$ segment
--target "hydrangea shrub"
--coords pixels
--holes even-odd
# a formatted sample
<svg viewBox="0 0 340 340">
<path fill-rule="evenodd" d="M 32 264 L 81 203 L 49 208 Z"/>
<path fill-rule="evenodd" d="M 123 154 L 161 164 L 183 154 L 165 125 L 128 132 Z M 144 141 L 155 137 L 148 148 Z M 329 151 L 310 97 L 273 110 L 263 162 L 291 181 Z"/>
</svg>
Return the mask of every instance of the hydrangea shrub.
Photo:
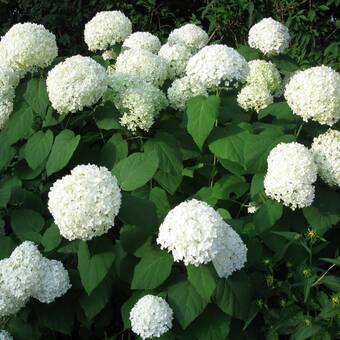
<svg viewBox="0 0 340 340">
<path fill-rule="evenodd" d="M 290 36 L 287 26 L 267 17 L 249 29 L 249 46 L 230 47 L 216 41 L 197 25 L 187 24 L 173 30 L 166 42 L 147 32 L 133 31 L 129 18 L 119 11 L 98 12 L 84 27 L 84 40 L 90 52 L 85 56 L 58 57 L 54 34 L 40 25 L 28 23 L 14 25 L 0 40 L 0 245 L 0 339 L 167 339 L 219 340 L 230 339 L 333 339 L 338 335 L 340 306 L 339 255 L 339 192 L 340 178 L 339 101 L 340 75 L 328 66 L 317 66 L 304 70 L 283 53 L 289 48 Z"/>
</svg>

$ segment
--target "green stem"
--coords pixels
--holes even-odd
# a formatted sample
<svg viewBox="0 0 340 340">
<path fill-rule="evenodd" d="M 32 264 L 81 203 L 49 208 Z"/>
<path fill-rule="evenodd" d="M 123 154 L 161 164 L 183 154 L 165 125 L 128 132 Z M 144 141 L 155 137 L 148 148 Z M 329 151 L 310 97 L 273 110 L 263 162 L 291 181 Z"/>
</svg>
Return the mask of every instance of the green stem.
<svg viewBox="0 0 340 340">
<path fill-rule="evenodd" d="M 296 138 L 298 138 L 304 124 L 303 122 L 299 127 L 296 133 Z"/>
</svg>

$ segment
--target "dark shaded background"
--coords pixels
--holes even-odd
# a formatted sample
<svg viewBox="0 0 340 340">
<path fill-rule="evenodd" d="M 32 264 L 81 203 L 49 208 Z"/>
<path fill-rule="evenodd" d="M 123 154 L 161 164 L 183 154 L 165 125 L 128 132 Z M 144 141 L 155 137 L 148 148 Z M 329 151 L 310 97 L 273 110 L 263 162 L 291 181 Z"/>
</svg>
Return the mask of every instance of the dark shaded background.
<svg viewBox="0 0 340 340">
<path fill-rule="evenodd" d="M 276 0 L 272 1 L 260 0 L 256 1 L 240 0 L 140 0 L 133 1 L 129 0 L 54 0 L 0 0 L 0 35 L 4 34 L 14 23 L 29 21 L 41 23 L 56 34 L 61 55 L 71 55 L 77 53 L 87 53 L 83 38 L 84 25 L 99 11 L 118 9 L 122 11 L 132 20 L 135 30 L 143 30 L 155 33 L 164 41 L 171 30 L 175 27 L 189 21 L 201 24 L 210 34 L 214 34 L 214 40 L 218 40 L 231 46 L 235 46 L 246 43 L 248 30 L 251 26 L 262 18 L 270 16 L 285 23 L 289 26 L 293 38 L 290 54 L 298 60 L 300 64 L 314 65 L 324 63 L 339 69 L 340 63 L 340 49 L 339 32 L 340 20 L 335 17 L 340 5 L 340 0 L 319 1 L 303 0 Z"/>
</svg>

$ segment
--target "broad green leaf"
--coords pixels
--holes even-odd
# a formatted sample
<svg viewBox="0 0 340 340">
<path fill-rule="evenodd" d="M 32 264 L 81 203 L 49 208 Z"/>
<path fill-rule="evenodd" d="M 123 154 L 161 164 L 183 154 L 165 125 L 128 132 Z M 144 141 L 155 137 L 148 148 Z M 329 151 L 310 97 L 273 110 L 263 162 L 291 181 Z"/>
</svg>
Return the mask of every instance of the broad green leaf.
<svg viewBox="0 0 340 340">
<path fill-rule="evenodd" d="M 258 209 L 254 215 L 254 219 L 256 230 L 258 233 L 262 233 L 270 229 L 281 217 L 283 212 L 283 208 L 281 204 L 277 203 L 276 201 L 268 200 Z"/>
<path fill-rule="evenodd" d="M 12 252 L 16 247 L 17 246 L 16 244 L 11 237 L 7 236 L 0 236 L 0 245 L 1 243 L 0 252 L 0 260 L 4 258 L 6 258 L 10 256 Z"/>
<path fill-rule="evenodd" d="M 182 174 L 172 175 L 161 170 L 158 170 L 154 176 L 154 179 L 167 191 L 172 195 L 173 195 L 181 184 L 182 180 Z"/>
<path fill-rule="evenodd" d="M 228 335 L 230 330 L 230 318 L 213 305 L 209 305 L 205 310 L 190 326 L 187 331 L 187 335 L 188 333 L 190 339 L 194 337 L 198 340 L 217 340 L 228 339 Z"/>
<path fill-rule="evenodd" d="M 182 158 L 177 141 L 170 135 L 162 133 L 164 134 L 158 134 L 156 138 L 148 140 L 144 147 L 145 152 L 156 152 L 158 156 L 159 160 L 159 168 L 166 173 L 174 175 L 181 174 L 183 167 L 182 162 Z"/>
<path fill-rule="evenodd" d="M 299 67 L 293 58 L 292 58 L 287 55 L 282 54 L 272 58 L 273 63 L 277 66 L 281 73 L 288 75 L 298 70 L 300 68 Z"/>
<path fill-rule="evenodd" d="M 299 326 L 293 334 L 292 339 L 293 340 L 300 340 L 311 339 L 322 331 L 322 327 L 318 325 L 314 324 L 310 325 L 303 324 Z"/>
<path fill-rule="evenodd" d="M 14 232 L 18 237 L 22 241 L 29 240 L 37 242 L 41 241 L 40 240 L 40 236 L 39 232 L 41 231 L 43 227 L 45 222 L 42 216 L 38 213 L 32 210 L 26 209 L 15 209 L 10 213 L 11 219 L 11 226 Z"/>
<path fill-rule="evenodd" d="M 107 102 L 102 106 L 98 106 L 95 111 L 94 115 L 97 126 L 101 129 L 106 130 L 117 129 L 121 129 L 121 126 L 119 122 L 120 114 L 119 112 L 112 103 Z"/>
<path fill-rule="evenodd" d="M 200 296 L 192 285 L 187 281 L 183 281 L 169 287 L 168 292 L 168 297 L 169 303 L 174 312 L 176 319 L 183 329 L 187 328 L 191 323 L 194 320 L 202 313 L 208 302 Z"/>
<path fill-rule="evenodd" d="M 164 251 L 153 250 L 146 253 L 141 259 L 139 263 L 135 266 L 133 278 L 131 284 L 131 289 L 153 289 L 158 287 L 167 279 L 171 272 L 173 260 L 171 255 Z"/>
<path fill-rule="evenodd" d="M 91 254 L 88 244 L 85 242 L 80 242 L 78 250 L 78 269 L 83 287 L 84 287 L 88 295 L 104 280 L 110 269 L 113 263 L 114 259 L 114 254 L 113 245 L 110 240 L 105 238 L 100 238 L 99 242 L 95 253 Z M 98 242 L 98 239 L 95 240 Z"/>
<path fill-rule="evenodd" d="M 282 102 L 279 102 L 273 103 L 268 106 L 264 109 L 260 110 L 258 114 L 259 119 L 263 118 L 269 115 L 276 117 L 278 119 L 286 121 L 299 121 L 300 119 L 298 116 L 294 115 L 291 109 L 288 105 L 286 101 Z"/>
<path fill-rule="evenodd" d="M 127 253 L 136 255 L 136 254 L 145 244 L 152 237 L 153 233 L 153 229 L 140 226 L 130 225 L 124 225 L 120 230 L 120 241 L 123 248 Z"/>
<path fill-rule="evenodd" d="M 214 207 L 216 204 L 218 200 L 218 198 L 214 195 L 213 190 L 213 188 L 209 187 L 201 187 L 201 189 L 199 191 L 195 193 L 194 197 L 207 203 L 211 206 Z"/>
<path fill-rule="evenodd" d="M 140 226 L 144 227 L 148 230 L 152 232 L 157 228 L 159 224 L 156 211 L 156 207 L 153 202 L 125 193 L 123 193 L 122 198 L 122 204 L 119 213 L 119 218 L 123 221 L 128 224 Z"/>
<path fill-rule="evenodd" d="M 25 158 L 28 164 L 33 170 L 39 167 L 47 158 L 49 154 L 52 147 L 53 141 L 53 134 L 51 130 L 47 130 L 45 134 L 42 130 L 37 132 L 29 138 L 25 146 Z"/>
<path fill-rule="evenodd" d="M 0 188 L 0 208 L 2 208 L 6 207 L 7 204 L 10 199 L 11 193 L 11 189 L 9 188 Z"/>
<path fill-rule="evenodd" d="M 12 147 L 6 145 L 2 145 L 0 149 L 0 170 L 1 170 L 8 165 L 9 162 L 11 161 L 15 154 L 15 149 Z"/>
<path fill-rule="evenodd" d="M 211 96 L 207 97 L 201 96 L 196 97 L 188 101 L 186 114 L 187 116 L 187 129 L 190 134 L 193 138 L 198 147 L 201 149 L 205 141 L 209 135 L 213 128 L 216 120 L 217 121 L 220 102 L 220 98 L 216 96 Z"/>
<path fill-rule="evenodd" d="M 27 83 L 26 90 L 24 94 L 24 98 L 34 112 L 39 114 L 43 118 L 45 117 L 47 109 L 49 105 L 49 101 L 46 87 L 46 83 L 45 79 L 40 78 L 31 78 Z"/>
<path fill-rule="evenodd" d="M 263 195 L 264 195 L 264 173 L 259 173 L 261 174 L 255 174 L 252 179 L 251 184 L 250 191 L 251 197 L 253 200 L 257 199 Z"/>
<path fill-rule="evenodd" d="M 112 287 L 112 280 L 107 278 L 89 295 L 84 294 L 81 298 L 79 302 L 88 320 L 92 320 L 109 302 L 113 292 Z"/>
<path fill-rule="evenodd" d="M 127 191 L 131 191 L 136 189 L 142 186 L 152 179 L 158 167 L 158 163 L 159 163 L 157 154 L 154 151 L 149 153 L 135 153 L 126 158 L 122 160 L 116 165 L 114 167 L 112 171 L 117 178 L 120 186 L 123 190 Z"/>
<path fill-rule="evenodd" d="M 114 134 L 102 148 L 100 154 L 100 158 L 101 164 L 109 169 L 112 169 L 114 165 L 118 163 L 121 160 L 127 157 L 128 155 L 128 143 L 122 138 L 121 134 L 117 133 L 118 134 Z"/>
<path fill-rule="evenodd" d="M 243 176 L 231 175 L 227 175 L 225 176 L 224 176 L 215 183 L 213 187 L 213 193 L 215 197 L 219 199 L 225 200 L 229 199 L 231 194 L 235 194 L 237 198 L 241 196 L 245 193 L 246 193 L 249 187 L 249 185 Z"/>
<path fill-rule="evenodd" d="M 338 266 L 340 266 L 340 258 L 338 259 L 324 258 L 320 258 L 320 260 L 321 260 L 328 263 L 334 264 Z"/>
<path fill-rule="evenodd" d="M 258 50 L 250 47 L 246 45 L 239 45 L 239 48 L 238 46 L 237 50 L 247 61 L 249 61 L 257 59 L 261 59 L 261 52 Z"/>
<path fill-rule="evenodd" d="M 246 275 L 239 275 L 238 277 L 228 278 L 228 280 L 219 280 L 217 286 L 214 297 L 214 301 L 221 310 L 232 317 L 239 319 L 244 320 L 248 317 L 249 311 L 249 307 L 251 299 L 252 291 L 252 287 L 250 282 Z"/>
<path fill-rule="evenodd" d="M 20 318 L 15 316 L 12 316 L 12 317 L 8 322 L 6 325 L 6 328 L 13 338 L 17 340 L 34 340 L 39 339 L 41 335 L 38 330 L 33 327 L 29 322 L 26 322 Z"/>
<path fill-rule="evenodd" d="M 219 113 L 219 122 L 223 124 L 231 122 L 236 123 L 246 122 L 250 121 L 251 115 L 244 110 L 240 107 L 237 101 L 237 91 L 227 91 L 221 94 L 221 101 Z"/>
<path fill-rule="evenodd" d="M 80 140 L 80 135 L 75 135 L 73 131 L 69 130 L 62 130 L 56 137 L 50 154 L 46 165 L 47 175 L 49 176 L 54 173 L 64 168 L 68 163 L 77 147 Z"/>
<path fill-rule="evenodd" d="M 154 187 L 150 192 L 149 199 L 155 204 L 157 211 L 157 213 L 159 220 L 163 220 L 164 218 L 171 208 L 167 195 L 167 194 L 164 190 L 159 187 Z"/>
<path fill-rule="evenodd" d="M 188 280 L 204 300 L 209 301 L 216 288 L 216 278 L 210 268 L 209 266 L 203 265 L 197 267 L 192 265 L 186 267 L 188 275 Z"/>
<path fill-rule="evenodd" d="M 340 277 L 332 275 L 326 275 L 319 283 L 324 285 L 330 289 L 338 293 L 340 293 Z"/>
<path fill-rule="evenodd" d="M 41 243 L 45 248 L 45 252 L 49 252 L 49 251 L 53 250 L 59 246 L 62 240 L 59 230 L 59 228 L 54 224 L 52 224 L 45 232 L 42 237 L 41 242 Z"/>
<path fill-rule="evenodd" d="M 11 145 L 22 139 L 26 138 L 30 134 L 32 130 L 33 118 L 33 114 L 32 109 L 25 104 L 24 106 L 23 104 L 17 108 L 11 115 L 5 128 L 3 132 L 5 133 L 6 137 L 6 142 Z"/>
</svg>

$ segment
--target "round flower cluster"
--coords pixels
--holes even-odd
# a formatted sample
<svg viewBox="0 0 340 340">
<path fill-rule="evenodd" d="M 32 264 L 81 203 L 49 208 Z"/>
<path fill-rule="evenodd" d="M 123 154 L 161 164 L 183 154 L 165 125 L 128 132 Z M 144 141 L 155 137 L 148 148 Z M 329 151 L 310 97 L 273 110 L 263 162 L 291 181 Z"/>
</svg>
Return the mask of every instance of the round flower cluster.
<svg viewBox="0 0 340 340">
<path fill-rule="evenodd" d="M 158 37 L 148 32 L 134 32 L 124 41 L 123 46 L 122 44 L 123 49 L 130 49 L 128 48 L 134 49 L 136 49 L 134 48 L 146 50 L 153 53 L 157 53 L 160 49 L 161 47 L 161 43 Z"/>
<path fill-rule="evenodd" d="M 209 38 L 208 34 L 201 28 L 193 24 L 186 24 L 179 28 L 173 30 L 170 34 L 168 38 L 168 42 L 170 45 L 183 44 L 189 48 L 193 53 L 197 52 L 200 49 L 207 45 Z"/>
<path fill-rule="evenodd" d="M 230 87 L 233 83 L 244 82 L 246 79 L 249 71 L 249 67 L 245 59 L 234 49 L 223 45 L 210 45 L 205 47 L 189 59 L 186 69 L 186 74 L 194 81 L 201 83 L 208 89 L 213 89 L 219 86 L 223 86 Z"/>
<path fill-rule="evenodd" d="M 293 209 L 307 207 L 311 205 L 314 199 L 314 188 L 313 184 L 316 180 L 317 176 L 317 167 L 314 161 L 312 153 L 304 146 L 295 142 L 289 143 L 281 143 L 272 149 L 267 159 L 268 169 L 264 181 L 264 186 L 267 196 Z"/>
<path fill-rule="evenodd" d="M 167 78 L 167 66 L 166 61 L 162 58 L 148 51 L 140 49 L 128 49 L 119 55 L 116 62 L 115 68 L 116 72 L 135 76 L 139 78 L 156 86 L 161 86 Z"/>
<path fill-rule="evenodd" d="M 155 118 L 161 110 L 163 110 L 168 104 L 167 98 L 161 90 L 151 84 L 144 81 L 136 76 L 114 72 L 114 73 L 109 74 L 109 85 L 112 91 L 114 104 L 123 114 L 120 120 L 121 124 L 134 133 L 138 129 L 148 131 L 153 124 Z"/>
<path fill-rule="evenodd" d="M 19 79 L 18 75 L 6 62 L 0 61 L 0 130 L 5 126 L 8 119 L 13 109 L 13 101 L 15 94 L 15 87 L 17 86 Z"/>
<path fill-rule="evenodd" d="M 139 299 L 132 309 L 131 308 L 129 319 L 130 319 L 132 331 L 143 339 L 146 339 L 155 337 L 159 337 L 165 333 L 172 328 L 173 312 L 171 308 L 168 304 L 163 298 L 156 296 L 151 295 L 147 295 Z"/>
<path fill-rule="evenodd" d="M 314 139 L 311 148 L 314 158 L 318 168 L 318 172 L 321 178 L 328 184 L 332 186 L 340 186 L 340 132 L 336 130 L 329 129 L 326 133 L 320 135 Z"/>
<path fill-rule="evenodd" d="M 191 264 L 196 266 L 213 261 L 216 270 L 220 276 L 228 276 L 230 273 L 243 267 L 246 259 L 247 248 L 239 236 L 222 218 L 214 209 L 204 202 L 193 199 L 181 203 L 168 213 L 160 227 L 157 242 L 162 249 L 166 249 L 171 252 L 176 262 L 183 261 L 185 265 Z"/>
<path fill-rule="evenodd" d="M 4 330 L 0 330 L 0 340 L 13 340 L 13 338 L 8 332 Z"/>
<path fill-rule="evenodd" d="M 120 11 L 103 11 L 97 13 L 85 26 L 84 35 L 84 39 L 90 51 L 105 50 L 113 46 L 118 43 L 122 43 L 132 32 L 132 25 L 130 20 Z"/>
<path fill-rule="evenodd" d="M 248 38 L 248 42 L 250 47 L 258 49 L 266 55 L 276 55 L 284 52 L 288 48 L 290 41 L 290 37 L 289 33 L 288 28 L 279 22 L 271 18 L 264 18 L 259 22 L 251 27 L 249 31 Z"/>
<path fill-rule="evenodd" d="M 262 60 L 253 60 L 248 62 L 249 68 L 249 73 L 246 80 L 247 83 L 261 86 L 265 87 L 271 92 L 276 91 L 279 87 L 281 83 L 281 78 L 280 74 L 275 65 L 269 62 Z"/>
<path fill-rule="evenodd" d="M 207 96 L 208 94 L 207 89 L 200 83 L 190 81 L 192 80 L 188 77 L 184 77 L 182 78 L 176 79 L 168 90 L 167 93 L 170 105 L 176 110 L 184 110 L 187 101 L 191 98 L 200 95 Z"/>
<path fill-rule="evenodd" d="M 249 214 L 253 214 L 259 209 L 259 205 L 255 202 L 251 201 L 253 202 L 249 202 L 247 209 L 247 211 Z"/>
<path fill-rule="evenodd" d="M 269 105 L 273 103 L 273 97 L 266 87 L 261 85 L 253 84 L 249 84 L 242 88 L 237 97 L 237 101 L 240 106 L 246 111 L 250 110 L 254 110 L 258 112 L 262 109 L 266 108 Z"/>
<path fill-rule="evenodd" d="M 78 165 L 72 170 L 70 175 L 65 176 L 54 183 L 49 192 L 48 208 L 52 215 L 56 224 L 59 228 L 61 235 L 70 241 L 76 239 L 89 240 L 96 236 L 104 235 L 114 224 L 114 220 L 119 211 L 121 203 L 121 192 L 116 179 L 105 167 L 98 167 L 95 165 Z"/>
<path fill-rule="evenodd" d="M 46 83 L 48 95 L 54 109 L 61 113 L 75 112 L 94 104 L 101 98 L 107 89 L 107 77 L 105 68 L 89 57 L 85 57 L 78 55 L 66 59 L 57 65 L 50 71 L 49 71 Z"/>
<path fill-rule="evenodd" d="M 23 76 L 26 72 L 35 71 L 36 68 L 44 68 L 50 65 L 57 55 L 58 51 L 55 35 L 46 29 L 44 26 L 33 23 L 19 23 L 12 26 L 8 32 L 3 36 L 0 43 L 1 57 L 5 59 L 13 69 L 14 71 L 18 72 L 20 76 Z"/>
<path fill-rule="evenodd" d="M 301 116 L 304 121 L 308 121 L 310 119 L 318 122 L 321 124 L 326 124 L 331 126 L 337 122 L 340 118 L 340 74 L 331 68 L 326 66 L 317 66 L 298 72 L 292 77 L 286 86 L 284 95 L 288 104 L 296 115 Z"/>
<path fill-rule="evenodd" d="M 44 258 L 40 253 L 35 244 L 29 241 L 25 241 L 13 251 L 10 257 L 0 261 L 0 318 L 17 312 L 26 304 L 30 297 L 33 297 L 44 303 L 50 303 L 60 296 L 64 295 L 71 286 L 69 280 L 68 273 L 61 262 Z"/>
<path fill-rule="evenodd" d="M 184 75 L 186 66 L 192 54 L 189 48 L 184 45 L 180 44 L 171 45 L 167 43 L 160 48 L 158 55 L 163 58 L 167 62 L 168 72 L 168 78 L 171 79 Z"/>
</svg>

